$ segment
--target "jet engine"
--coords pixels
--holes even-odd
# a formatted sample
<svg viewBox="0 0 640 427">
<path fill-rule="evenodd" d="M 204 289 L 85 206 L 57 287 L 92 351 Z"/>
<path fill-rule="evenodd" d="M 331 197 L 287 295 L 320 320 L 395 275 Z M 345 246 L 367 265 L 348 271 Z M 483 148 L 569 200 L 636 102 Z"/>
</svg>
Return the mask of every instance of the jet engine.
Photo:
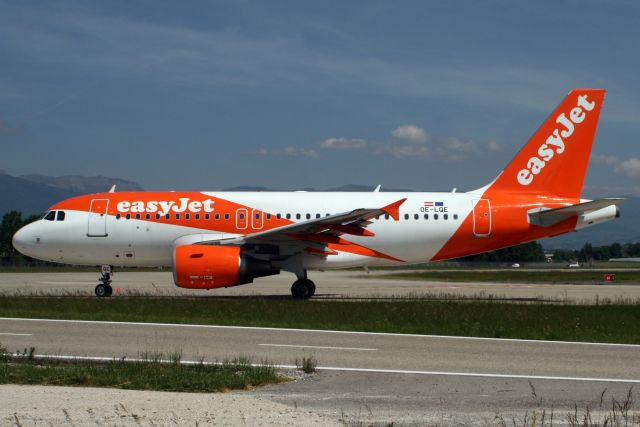
<svg viewBox="0 0 640 427">
<path fill-rule="evenodd" d="M 242 252 L 241 247 L 233 246 L 187 245 L 175 246 L 173 258 L 173 268 L 174 282 L 178 287 L 196 289 L 208 289 L 234 286 L 251 283 L 254 278 L 279 274 L 279 270 L 273 268 L 269 261 L 258 259 Z"/>
</svg>

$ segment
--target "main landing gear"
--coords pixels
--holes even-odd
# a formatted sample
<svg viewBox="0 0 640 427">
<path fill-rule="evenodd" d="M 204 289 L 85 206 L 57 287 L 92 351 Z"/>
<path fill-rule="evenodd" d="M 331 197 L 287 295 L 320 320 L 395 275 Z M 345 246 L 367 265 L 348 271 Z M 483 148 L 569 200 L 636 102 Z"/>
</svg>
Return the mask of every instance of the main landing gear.
<svg viewBox="0 0 640 427">
<path fill-rule="evenodd" d="M 101 276 L 99 280 L 101 283 L 95 287 L 95 295 L 98 297 L 108 297 L 112 295 L 113 291 L 111 284 L 112 267 L 108 265 L 103 265 L 101 268 Z"/>
<path fill-rule="evenodd" d="M 312 297 L 315 293 L 316 288 L 314 282 L 310 280 L 306 278 L 300 278 L 294 282 L 291 288 L 291 292 L 294 299 L 308 299 Z"/>
</svg>

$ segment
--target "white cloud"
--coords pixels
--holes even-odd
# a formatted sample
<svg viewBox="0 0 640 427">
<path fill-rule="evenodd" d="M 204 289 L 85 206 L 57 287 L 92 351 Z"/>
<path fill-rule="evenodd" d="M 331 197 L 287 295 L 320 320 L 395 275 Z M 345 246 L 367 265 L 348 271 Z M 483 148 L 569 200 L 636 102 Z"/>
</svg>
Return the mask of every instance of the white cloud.
<svg viewBox="0 0 640 427">
<path fill-rule="evenodd" d="M 629 177 L 635 177 L 640 176 L 640 159 L 632 157 L 620 162 L 615 168 L 614 171 L 619 174 L 625 175 Z"/>
<path fill-rule="evenodd" d="M 427 157 L 430 153 L 429 148 L 422 144 L 395 143 L 393 143 L 392 141 L 383 151 L 387 152 L 395 157 L 399 158 L 420 157 Z"/>
<path fill-rule="evenodd" d="M 260 156 L 266 156 L 270 154 L 270 152 L 268 149 L 264 148 L 259 148 L 259 149 L 254 151 L 254 154 Z"/>
<path fill-rule="evenodd" d="M 398 127 L 391 132 L 392 136 L 396 139 L 402 140 L 410 142 L 417 144 L 425 144 L 430 140 L 430 136 L 426 132 L 425 130 L 417 126 L 413 125 L 403 125 Z"/>
<path fill-rule="evenodd" d="M 318 158 L 318 155 L 316 151 L 312 149 L 297 147 L 286 147 L 283 151 L 285 155 L 292 157 Z"/>
<path fill-rule="evenodd" d="M 458 138 L 453 137 L 448 139 L 447 139 L 444 145 L 445 149 L 451 151 L 459 153 L 470 153 L 474 152 L 478 149 L 475 144 L 472 140 L 465 141 Z"/>
<path fill-rule="evenodd" d="M 609 166 L 618 164 L 619 163 L 619 159 L 615 156 L 611 155 L 603 155 L 595 154 L 591 156 L 591 160 L 593 164 L 605 165 L 609 165 Z"/>
<path fill-rule="evenodd" d="M 377 152 L 386 153 L 398 158 L 421 157 L 427 157 L 431 153 L 427 145 L 432 137 L 423 129 L 415 125 L 403 125 L 398 127 L 391 132 L 392 139 L 383 144 Z"/>
<path fill-rule="evenodd" d="M 486 149 L 489 151 L 493 152 L 497 152 L 502 150 L 502 146 L 494 140 L 489 140 L 486 145 Z"/>
<path fill-rule="evenodd" d="M 327 149 L 359 149 L 366 148 L 368 144 L 367 140 L 356 138 L 331 137 L 325 140 L 320 144 L 321 147 Z"/>
</svg>

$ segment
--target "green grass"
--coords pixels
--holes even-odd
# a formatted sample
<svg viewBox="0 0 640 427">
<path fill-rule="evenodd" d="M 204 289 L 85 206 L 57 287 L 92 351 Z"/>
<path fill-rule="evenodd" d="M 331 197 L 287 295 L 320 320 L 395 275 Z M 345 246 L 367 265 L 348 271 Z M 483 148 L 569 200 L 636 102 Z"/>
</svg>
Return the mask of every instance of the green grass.
<svg viewBox="0 0 640 427">
<path fill-rule="evenodd" d="M 447 271 L 421 271 L 401 273 L 393 273 L 381 275 L 370 275 L 365 277 L 372 278 L 388 279 L 388 278 L 409 280 L 461 282 L 489 282 L 538 283 L 566 283 L 585 284 L 600 283 L 604 281 L 603 277 L 606 271 L 595 271 L 578 269 L 574 270 L 527 270 L 505 269 L 504 270 L 494 271 L 457 270 Z M 640 269 L 630 271 L 612 271 L 616 276 L 616 283 L 625 284 L 640 284 Z"/>
<path fill-rule="evenodd" d="M 261 385 L 282 382 L 283 378 L 277 375 L 276 368 L 268 366 L 253 366 L 246 360 L 236 360 L 217 365 L 204 364 L 186 365 L 178 363 L 162 363 L 153 360 L 136 362 L 116 361 L 106 362 L 60 361 L 49 359 L 31 359 L 5 358 L 0 364 L 0 384 L 19 384 L 73 386 L 106 387 L 126 389 L 189 392 L 218 392 L 227 390 L 244 389 Z"/>
<path fill-rule="evenodd" d="M 592 306 L 582 305 L 539 303 L 510 303 L 497 301 L 416 299 L 412 300 L 336 301 L 297 301 L 286 298 L 253 297 L 249 298 L 174 298 L 118 297 L 104 299 L 92 298 L 20 297 L 0 296 L 0 317 L 18 317 L 203 324 L 318 329 L 469 336 L 505 338 L 631 343 L 640 344 L 640 302 L 601 303 Z"/>
</svg>

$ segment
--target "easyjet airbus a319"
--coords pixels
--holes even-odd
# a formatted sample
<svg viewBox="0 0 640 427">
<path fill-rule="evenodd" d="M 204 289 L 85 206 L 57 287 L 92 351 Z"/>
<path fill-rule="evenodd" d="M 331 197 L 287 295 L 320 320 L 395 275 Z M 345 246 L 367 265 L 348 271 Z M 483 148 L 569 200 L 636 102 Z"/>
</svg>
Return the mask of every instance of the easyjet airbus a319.
<svg viewBox="0 0 640 427">
<path fill-rule="evenodd" d="M 573 231 L 619 217 L 618 205 L 623 199 L 584 200 L 580 197 L 605 91 L 598 89 L 574 89 L 564 100 L 496 179 L 482 188 L 464 193 L 407 192 L 330 193 L 314 192 L 113 192 L 76 197 L 54 204 L 41 219 L 22 228 L 13 237 L 14 247 L 25 255 L 52 262 L 81 265 L 103 265 L 103 274 L 95 291 L 98 296 L 109 296 L 112 292 L 109 266 L 172 266 L 175 284 L 182 288 L 209 289 L 247 284 L 257 278 L 287 271 L 298 277 L 290 288 L 294 298 L 309 298 L 315 294 L 315 285 L 307 276 L 307 270 L 363 266 L 402 265 L 450 259 L 497 249 Z"/>
</svg>

